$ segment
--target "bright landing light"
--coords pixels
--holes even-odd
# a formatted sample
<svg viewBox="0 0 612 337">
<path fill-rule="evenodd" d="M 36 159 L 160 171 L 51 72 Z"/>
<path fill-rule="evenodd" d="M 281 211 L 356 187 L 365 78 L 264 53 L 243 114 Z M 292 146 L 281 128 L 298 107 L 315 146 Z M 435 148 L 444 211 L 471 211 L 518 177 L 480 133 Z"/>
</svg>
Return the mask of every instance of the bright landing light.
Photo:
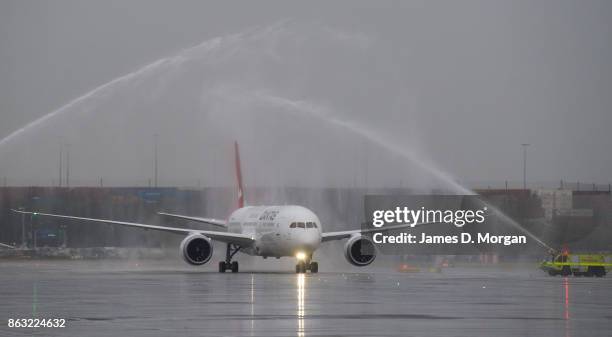
<svg viewBox="0 0 612 337">
<path fill-rule="evenodd" d="M 296 254 L 296 258 L 299 260 L 305 260 L 306 258 L 306 254 L 303 252 L 297 252 Z"/>
</svg>

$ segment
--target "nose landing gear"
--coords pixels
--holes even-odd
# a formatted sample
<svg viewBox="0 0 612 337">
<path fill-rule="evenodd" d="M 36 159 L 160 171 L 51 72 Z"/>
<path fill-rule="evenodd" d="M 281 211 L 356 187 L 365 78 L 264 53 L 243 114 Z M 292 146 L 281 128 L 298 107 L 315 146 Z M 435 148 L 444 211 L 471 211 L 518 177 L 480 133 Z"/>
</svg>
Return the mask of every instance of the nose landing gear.
<svg viewBox="0 0 612 337">
<path fill-rule="evenodd" d="M 300 274 L 301 273 L 306 273 L 308 270 L 312 273 L 317 273 L 318 271 L 318 263 L 314 261 L 299 261 L 296 265 L 296 273 Z"/>
<path fill-rule="evenodd" d="M 239 270 L 239 266 L 237 261 L 230 261 L 233 257 L 241 248 L 240 246 L 228 243 L 227 246 L 226 253 L 226 257 L 225 261 L 220 261 L 218 267 L 219 265 L 219 272 L 222 273 L 229 269 L 233 273 L 237 273 Z"/>
</svg>

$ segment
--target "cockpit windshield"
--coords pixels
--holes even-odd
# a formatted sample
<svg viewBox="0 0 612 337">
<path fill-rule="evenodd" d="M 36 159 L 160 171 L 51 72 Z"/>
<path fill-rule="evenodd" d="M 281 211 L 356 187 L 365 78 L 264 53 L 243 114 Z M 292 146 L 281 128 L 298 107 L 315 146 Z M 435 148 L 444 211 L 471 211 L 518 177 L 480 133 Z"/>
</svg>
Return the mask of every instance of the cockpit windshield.
<svg viewBox="0 0 612 337">
<path fill-rule="evenodd" d="M 289 227 L 292 228 L 318 228 L 315 222 L 292 222 Z"/>
</svg>

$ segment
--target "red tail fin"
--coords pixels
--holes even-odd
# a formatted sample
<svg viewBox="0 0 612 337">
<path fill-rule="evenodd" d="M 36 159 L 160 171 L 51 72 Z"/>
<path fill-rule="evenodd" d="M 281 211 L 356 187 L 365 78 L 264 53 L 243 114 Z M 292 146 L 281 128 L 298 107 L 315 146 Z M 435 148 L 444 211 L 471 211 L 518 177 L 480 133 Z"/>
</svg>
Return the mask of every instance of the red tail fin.
<svg viewBox="0 0 612 337">
<path fill-rule="evenodd" d="M 244 197 L 242 180 L 241 167 L 240 159 L 239 148 L 237 141 L 236 140 L 234 145 L 235 155 L 235 167 L 236 175 L 238 186 L 238 208 L 240 208 L 244 207 Z"/>
</svg>

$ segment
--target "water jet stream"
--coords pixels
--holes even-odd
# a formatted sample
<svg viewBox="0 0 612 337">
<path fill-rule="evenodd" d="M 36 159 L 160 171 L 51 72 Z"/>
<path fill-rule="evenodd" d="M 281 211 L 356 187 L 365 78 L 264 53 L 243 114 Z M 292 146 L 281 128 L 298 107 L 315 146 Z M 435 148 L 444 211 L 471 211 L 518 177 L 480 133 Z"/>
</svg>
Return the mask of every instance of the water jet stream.
<svg viewBox="0 0 612 337">
<path fill-rule="evenodd" d="M 282 97 L 276 96 L 261 92 L 257 92 L 253 97 L 262 101 L 284 108 L 289 112 L 295 112 L 299 111 L 324 122 L 334 125 L 359 136 L 380 147 L 394 154 L 406 159 L 435 176 L 449 185 L 457 193 L 469 195 L 475 194 L 474 192 L 460 185 L 445 173 L 437 168 L 432 163 L 426 163 L 423 159 L 418 159 L 416 154 L 386 139 L 379 134 L 354 122 L 344 120 L 332 115 L 327 108 L 319 105 L 315 105 L 306 101 L 292 100 Z"/>
</svg>

